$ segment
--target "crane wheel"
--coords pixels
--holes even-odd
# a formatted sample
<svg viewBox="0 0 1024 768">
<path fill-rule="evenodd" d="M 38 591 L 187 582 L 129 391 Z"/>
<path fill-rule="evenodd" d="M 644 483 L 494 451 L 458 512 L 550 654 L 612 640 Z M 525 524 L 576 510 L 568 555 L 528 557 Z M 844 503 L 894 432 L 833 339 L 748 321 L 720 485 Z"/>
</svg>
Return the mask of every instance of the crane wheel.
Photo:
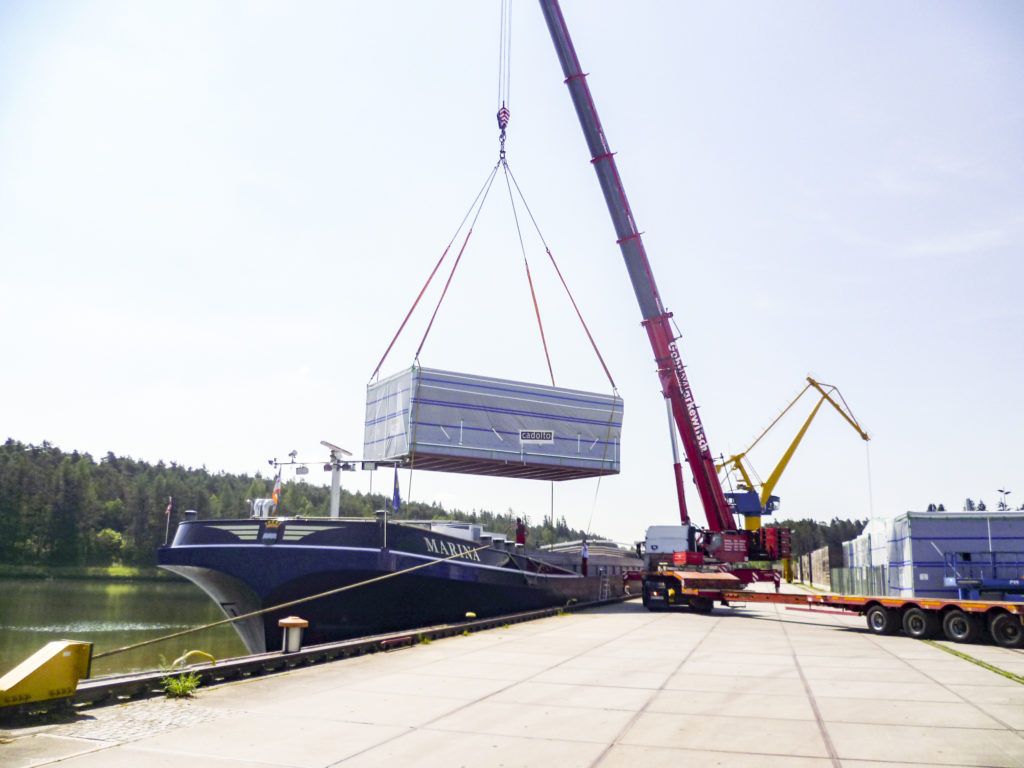
<svg viewBox="0 0 1024 768">
<path fill-rule="evenodd" d="M 1024 625 L 1020 616 L 1001 612 L 993 615 L 989 622 L 989 630 L 993 640 L 997 645 L 1007 648 L 1024 648 Z"/>
<path fill-rule="evenodd" d="M 938 633 L 941 627 L 938 616 L 933 612 L 913 606 L 904 612 L 902 620 L 902 627 L 905 634 L 910 637 L 918 639 L 926 639 L 932 637 Z"/>
<path fill-rule="evenodd" d="M 953 609 L 944 616 L 942 626 L 945 637 L 951 641 L 959 643 L 971 643 L 977 641 L 980 637 L 982 629 L 981 623 L 976 617 L 958 609 Z"/>
<path fill-rule="evenodd" d="M 865 615 L 868 628 L 873 633 L 881 635 L 892 635 L 899 629 L 900 623 L 899 618 L 897 613 L 880 605 L 873 605 L 867 611 Z"/>
</svg>

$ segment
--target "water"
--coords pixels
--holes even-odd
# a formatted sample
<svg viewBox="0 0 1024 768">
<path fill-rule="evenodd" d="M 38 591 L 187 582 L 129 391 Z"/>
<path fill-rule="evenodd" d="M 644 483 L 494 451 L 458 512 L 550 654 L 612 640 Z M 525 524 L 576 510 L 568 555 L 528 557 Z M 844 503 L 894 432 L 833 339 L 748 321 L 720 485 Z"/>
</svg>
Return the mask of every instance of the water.
<svg viewBox="0 0 1024 768">
<path fill-rule="evenodd" d="M 187 582 L 122 582 L 54 579 L 50 580 L 0 579 L 0 677 L 52 640 L 79 640 L 93 643 L 93 655 L 222 620 L 224 616 L 217 605 L 198 588 Z M 189 650 L 202 650 L 219 660 L 244 655 L 248 653 L 231 625 L 224 625 L 93 661 L 91 677 L 128 672 L 160 669 Z"/>
</svg>

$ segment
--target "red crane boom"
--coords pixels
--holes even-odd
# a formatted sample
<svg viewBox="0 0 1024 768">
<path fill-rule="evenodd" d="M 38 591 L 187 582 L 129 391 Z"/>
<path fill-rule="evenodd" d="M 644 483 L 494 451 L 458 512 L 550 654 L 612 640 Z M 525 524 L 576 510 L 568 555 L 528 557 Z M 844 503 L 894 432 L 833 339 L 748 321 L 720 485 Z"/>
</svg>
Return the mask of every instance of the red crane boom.
<svg viewBox="0 0 1024 768">
<path fill-rule="evenodd" d="M 671 313 L 665 311 L 614 160 L 602 128 L 586 79 L 582 71 L 557 0 L 540 0 L 540 4 L 565 76 L 565 82 L 569 89 L 615 229 L 617 238 L 654 353 L 663 394 L 668 401 L 689 462 L 710 530 L 717 532 L 737 530 L 735 519 L 721 487 L 706 436 L 670 323 Z M 681 523 L 689 523 L 682 490 L 681 470 L 677 461 L 676 474 Z"/>
</svg>

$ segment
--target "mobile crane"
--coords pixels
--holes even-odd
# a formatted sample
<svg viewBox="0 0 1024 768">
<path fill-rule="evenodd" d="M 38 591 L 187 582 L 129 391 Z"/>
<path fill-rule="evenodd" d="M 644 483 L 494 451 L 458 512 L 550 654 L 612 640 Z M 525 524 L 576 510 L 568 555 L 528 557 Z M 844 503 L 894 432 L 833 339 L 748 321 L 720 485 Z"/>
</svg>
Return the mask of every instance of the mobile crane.
<svg viewBox="0 0 1024 768">
<path fill-rule="evenodd" d="M 709 526 L 700 543 L 686 511 L 681 466 L 673 444 L 674 467 L 681 526 L 654 526 L 648 532 L 648 570 L 642 574 L 643 604 L 652 611 L 682 605 L 700 613 L 712 610 L 714 603 L 761 602 L 832 608 L 864 614 L 869 631 L 886 636 L 901 630 L 910 637 L 925 638 L 942 632 L 950 641 L 973 642 L 986 630 L 996 643 L 1005 647 L 1024 647 L 1024 604 L 1005 601 L 918 599 L 862 596 L 777 594 L 742 590 L 745 584 L 771 574 L 779 585 L 776 571 L 757 568 L 748 560 L 788 558 L 788 530 L 766 527 L 756 531 L 738 530 L 732 508 L 725 497 L 670 324 L 671 315 L 663 306 L 616 167 L 557 0 L 540 0 L 540 5 L 562 67 L 615 230 L 654 354 L 663 394 L 679 432 Z M 717 563 L 715 569 L 699 568 L 707 554 Z M 654 540 L 665 544 L 659 553 L 651 551 Z"/>
<path fill-rule="evenodd" d="M 780 547 L 781 537 L 770 538 L 759 532 L 751 533 L 738 529 L 733 510 L 723 491 L 709 444 L 677 345 L 671 322 L 672 315 L 664 307 L 612 153 L 609 146 L 557 0 L 539 0 L 584 135 L 642 316 L 642 322 L 653 350 L 662 391 L 682 442 L 707 521 L 708 530 L 693 538 L 695 561 L 705 556 L 722 563 L 740 563 L 751 559 L 772 560 L 789 557 Z M 692 527 L 685 500 L 682 469 L 672 435 L 674 471 L 681 526 Z"/>
</svg>

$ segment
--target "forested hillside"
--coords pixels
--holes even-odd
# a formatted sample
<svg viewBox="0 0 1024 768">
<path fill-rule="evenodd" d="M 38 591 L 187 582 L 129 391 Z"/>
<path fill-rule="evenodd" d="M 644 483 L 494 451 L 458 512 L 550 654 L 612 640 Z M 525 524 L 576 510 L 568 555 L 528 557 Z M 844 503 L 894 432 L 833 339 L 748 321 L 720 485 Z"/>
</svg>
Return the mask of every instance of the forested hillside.
<svg viewBox="0 0 1024 768">
<path fill-rule="evenodd" d="M 155 465 L 108 453 L 97 461 L 87 453 L 66 453 L 48 442 L 36 447 L 8 439 L 0 449 L 0 563 L 15 565 L 154 565 L 156 550 L 165 540 L 168 500 L 172 497 L 171 532 L 185 509 L 195 509 L 201 518 L 248 517 L 248 500 L 271 495 L 273 478 L 212 472 L 159 462 Z M 400 519 L 452 519 L 477 522 L 496 532 L 513 532 L 515 513 L 510 510 L 500 514 L 482 510 L 471 511 L 445 510 L 442 505 L 403 502 Z M 284 482 L 278 513 L 282 515 L 328 516 L 330 488 L 299 482 Z M 375 510 L 384 508 L 391 495 L 341 492 L 341 516 L 372 516 Z M 568 528 L 564 517 L 553 528 L 540 520 L 530 520 L 529 545 L 579 539 L 585 532 Z"/>
<path fill-rule="evenodd" d="M 866 523 L 861 521 L 851 521 L 834 518 L 828 523 L 822 523 L 808 519 L 796 521 L 792 520 L 787 520 L 777 523 L 782 527 L 790 528 L 792 532 L 791 545 L 793 556 L 800 556 L 822 547 L 839 544 L 857 537 L 863 530 Z"/>
<path fill-rule="evenodd" d="M 274 481 L 269 477 L 216 473 L 159 462 L 155 465 L 109 453 L 97 461 L 87 453 L 66 453 L 48 442 L 36 447 L 8 439 L 0 448 L 0 563 L 12 565 L 152 565 L 167 530 L 166 507 L 172 497 L 171 531 L 187 508 L 196 510 L 201 518 L 244 517 L 250 515 L 247 500 L 269 496 Z M 825 524 L 810 520 L 780 522 L 793 530 L 792 546 L 795 555 L 853 538 L 863 529 L 863 522 L 835 520 Z M 490 530 L 512 534 L 516 512 L 446 510 L 441 504 L 404 503 L 398 517 L 406 519 L 452 519 L 478 522 Z M 278 512 L 282 515 L 328 516 L 330 488 L 301 482 L 285 482 Z M 390 495 L 341 492 L 340 510 L 342 517 L 369 516 L 388 505 Z M 538 519 L 529 520 L 529 545 L 579 539 L 587 532 L 568 528 L 564 517 L 554 525 Z"/>
</svg>

